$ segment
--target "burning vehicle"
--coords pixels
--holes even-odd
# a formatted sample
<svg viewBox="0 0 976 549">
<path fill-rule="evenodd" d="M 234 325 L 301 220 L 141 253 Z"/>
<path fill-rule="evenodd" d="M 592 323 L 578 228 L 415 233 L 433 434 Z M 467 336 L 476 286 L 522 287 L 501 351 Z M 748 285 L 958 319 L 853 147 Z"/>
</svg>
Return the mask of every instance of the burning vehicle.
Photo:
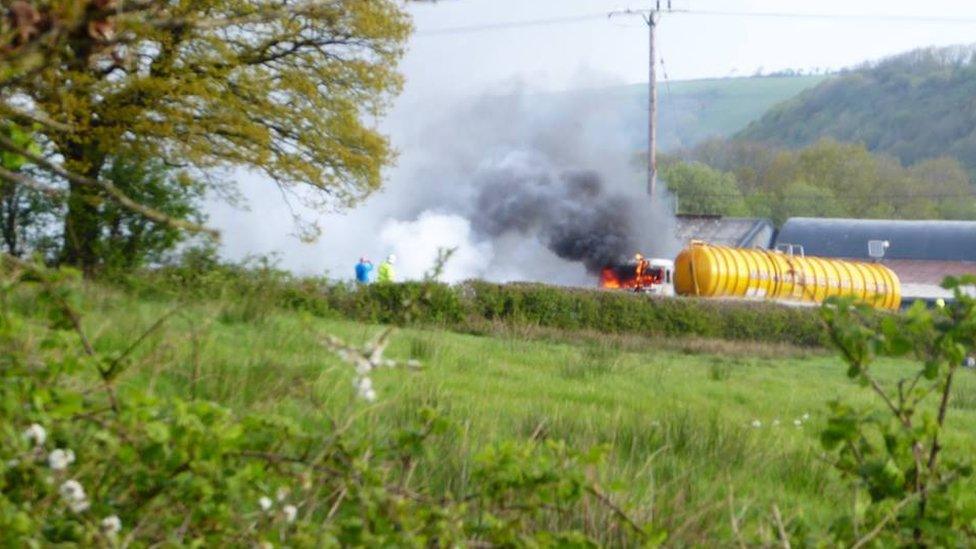
<svg viewBox="0 0 976 549">
<path fill-rule="evenodd" d="M 901 284 L 896 274 L 883 264 L 805 256 L 800 248 L 797 254 L 791 246 L 789 250 L 743 249 L 712 245 L 701 241 L 694 241 L 672 261 L 665 259 L 648 259 L 639 254 L 629 263 L 604 267 L 600 281 L 601 288 L 627 290 L 655 295 L 757 300 L 768 300 L 785 303 L 817 304 L 832 296 L 852 296 L 879 309 L 897 310 L 901 303 Z"/>
<path fill-rule="evenodd" d="M 673 282 L 674 270 L 674 262 L 666 259 L 649 259 L 637 254 L 632 261 L 605 266 L 601 273 L 600 286 L 605 289 L 621 289 L 654 295 L 669 296 L 675 295 Z"/>
</svg>

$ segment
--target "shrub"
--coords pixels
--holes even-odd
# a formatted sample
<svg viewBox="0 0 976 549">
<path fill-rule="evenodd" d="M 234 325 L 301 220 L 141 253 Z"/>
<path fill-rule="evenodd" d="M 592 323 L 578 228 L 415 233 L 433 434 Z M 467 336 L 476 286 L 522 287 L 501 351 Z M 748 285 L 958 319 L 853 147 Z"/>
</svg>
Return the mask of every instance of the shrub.
<svg viewBox="0 0 976 549">
<path fill-rule="evenodd" d="M 277 307 L 304 311 L 320 317 L 342 317 L 370 323 L 401 325 L 430 325 L 476 333 L 486 323 L 518 327 L 533 327 L 659 337 L 693 337 L 746 341 L 786 343 L 807 347 L 825 346 L 828 340 L 816 308 L 766 303 L 692 298 L 661 299 L 635 293 L 558 287 L 536 284 L 498 284 L 472 280 L 455 286 L 429 281 L 389 284 L 353 285 L 316 278 L 297 278 L 264 264 L 257 267 L 248 264 L 212 267 L 202 272 L 182 267 L 172 267 L 133 275 L 128 285 L 155 293 L 167 288 L 174 293 L 221 300 L 226 321 L 257 322 Z"/>
<path fill-rule="evenodd" d="M 947 307 L 930 310 L 918 302 L 901 322 L 879 317 L 877 312 L 865 306 L 855 306 L 850 299 L 832 299 L 822 310 L 832 341 L 848 365 L 847 375 L 873 394 L 883 408 L 865 409 L 837 400 L 830 403 L 831 416 L 820 438 L 824 447 L 830 453 L 834 467 L 850 482 L 856 496 L 863 496 L 863 514 L 844 515 L 834 523 L 833 532 L 844 545 L 939 547 L 971 545 L 973 538 L 972 526 L 976 520 L 976 501 L 962 481 L 972 475 L 972 459 L 958 454 L 945 455 L 946 438 L 944 431 L 953 394 L 953 382 L 963 364 L 976 354 L 976 300 L 965 291 L 976 283 L 976 276 L 960 280 L 946 279 L 945 287 L 954 291 L 954 300 Z M 884 380 L 875 373 L 874 362 L 878 356 L 909 356 L 917 360 L 917 368 L 895 382 Z"/>
</svg>

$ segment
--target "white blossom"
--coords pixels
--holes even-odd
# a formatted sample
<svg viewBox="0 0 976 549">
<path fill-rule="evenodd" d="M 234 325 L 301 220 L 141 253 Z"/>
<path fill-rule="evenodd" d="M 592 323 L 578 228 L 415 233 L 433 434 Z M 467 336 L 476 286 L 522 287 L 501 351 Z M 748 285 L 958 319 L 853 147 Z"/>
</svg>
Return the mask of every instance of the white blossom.
<svg viewBox="0 0 976 549">
<path fill-rule="evenodd" d="M 33 442 L 35 446 L 42 446 L 46 439 L 46 430 L 40 424 L 34 423 L 29 426 L 24 432 L 24 437 Z"/>
<path fill-rule="evenodd" d="M 89 503 L 82 485 L 73 478 L 62 483 L 59 489 L 59 493 L 68 505 L 71 510 L 77 513 L 81 512 L 89 508 Z"/>
<path fill-rule="evenodd" d="M 76 513 L 80 513 L 86 510 L 91 506 L 87 499 L 83 499 L 75 501 L 69 503 L 69 507 L 72 511 Z"/>
<path fill-rule="evenodd" d="M 374 402 L 376 399 L 376 393 L 373 388 L 371 379 L 365 376 L 355 380 L 354 383 L 358 396 L 363 399 L 369 402 Z"/>
<path fill-rule="evenodd" d="M 774 419 L 772 423 L 772 426 L 776 427 L 780 425 L 780 421 L 777 417 L 777 419 Z"/>
<path fill-rule="evenodd" d="M 289 493 L 289 489 L 282 487 L 281 487 L 277 490 L 276 494 L 276 498 L 279 502 L 283 502 L 287 497 Z"/>
<path fill-rule="evenodd" d="M 120 518 L 115 515 L 113 515 L 103 518 L 100 524 L 102 531 L 111 536 L 117 534 L 121 531 L 122 526 Z"/>
<path fill-rule="evenodd" d="M 354 380 L 354 385 L 358 391 L 363 392 L 367 390 L 372 388 L 372 380 L 368 377 L 364 376 Z"/>
<path fill-rule="evenodd" d="M 801 427 L 803 422 L 802 421 L 801 419 L 795 419 L 794 422 L 793 422 L 796 427 Z"/>
<path fill-rule="evenodd" d="M 73 451 L 69 449 L 66 450 L 58 448 L 51 452 L 48 457 L 48 462 L 49 466 L 52 470 L 59 471 L 66 469 L 69 465 L 75 461 L 75 455 Z"/>
<path fill-rule="evenodd" d="M 272 500 L 266 496 L 261 496 L 258 501 L 260 508 L 264 511 L 270 510 L 273 504 Z"/>
<path fill-rule="evenodd" d="M 282 510 L 285 520 L 289 523 L 294 522 L 297 516 L 297 508 L 293 505 L 285 505 Z"/>
<path fill-rule="evenodd" d="M 85 497 L 84 489 L 79 482 L 73 479 L 63 482 L 59 489 L 59 492 L 62 497 L 66 499 L 76 499 Z"/>
<path fill-rule="evenodd" d="M 406 365 L 410 368 L 420 368 L 421 366 L 421 362 L 415 359 L 411 359 L 407 361 Z"/>
<path fill-rule="evenodd" d="M 752 421 L 751 426 L 754 428 L 760 428 L 762 427 L 762 423 L 760 420 L 756 419 Z"/>
<path fill-rule="evenodd" d="M 804 421 L 808 421 L 810 418 L 810 414 L 808 413 L 804 413 L 802 416 L 802 420 Z"/>
</svg>

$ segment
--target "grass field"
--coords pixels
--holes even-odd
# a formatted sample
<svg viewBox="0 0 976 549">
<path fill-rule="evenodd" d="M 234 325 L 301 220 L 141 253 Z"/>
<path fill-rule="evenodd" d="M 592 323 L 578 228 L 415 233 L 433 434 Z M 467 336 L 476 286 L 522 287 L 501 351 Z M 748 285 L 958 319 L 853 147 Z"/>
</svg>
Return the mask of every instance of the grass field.
<svg viewBox="0 0 976 549">
<path fill-rule="evenodd" d="M 620 503 L 642 519 L 667 530 L 673 545 L 702 544 L 732 537 L 730 514 L 732 508 L 751 537 L 771 535 L 770 510 L 775 503 L 791 528 L 801 522 L 819 530 L 851 504 L 851 495 L 822 459 L 818 438 L 829 400 L 839 398 L 868 407 L 874 404 L 867 394 L 845 378 L 843 364 L 832 355 L 782 346 L 760 354 L 753 346 L 723 342 L 670 342 L 593 336 L 577 339 L 530 332 L 500 332 L 491 338 L 409 329 L 398 331 L 387 354 L 394 358 L 418 358 L 425 366 L 420 372 L 390 370 L 376 375 L 379 402 L 368 407 L 354 401 L 349 368 L 321 346 L 322 333 L 334 334 L 351 342 L 364 342 L 383 327 L 273 311 L 252 322 L 243 322 L 228 314 L 231 303 L 180 304 L 166 301 L 138 301 L 122 293 L 102 288 L 88 291 L 91 308 L 85 323 L 99 349 L 119 352 L 168 310 L 179 311 L 147 339 L 121 383 L 152 387 L 154 392 L 214 399 L 237 410 L 276 411 L 309 425 L 350 418 L 354 425 L 379 433 L 401 425 L 424 405 L 435 405 L 457 426 L 428 449 L 431 457 L 418 472 L 432 485 L 448 491 L 463 491 L 469 460 L 488 444 L 507 440 L 560 439 L 580 448 L 606 444 L 611 454 L 605 468 L 598 473 Z M 947 451 L 970 453 L 976 449 L 971 433 L 976 426 L 976 380 L 967 370 L 957 387 Z M 889 380 L 910 365 L 892 361 L 881 364 L 882 377 Z"/>
<path fill-rule="evenodd" d="M 803 76 L 761 77 L 693 80 L 674 82 L 661 87 L 660 92 L 663 145 L 666 149 L 677 147 L 690 147 L 709 137 L 727 137 L 743 129 L 751 122 L 759 118 L 769 109 L 820 83 L 828 77 L 819 75 Z"/>
<path fill-rule="evenodd" d="M 758 119 L 771 108 L 822 82 L 830 76 L 824 75 L 724 78 L 661 82 L 659 86 L 659 146 L 664 153 L 687 147 L 693 147 L 709 137 L 729 137 L 742 130 L 751 122 Z M 554 109 L 558 112 L 572 112 L 581 105 L 599 105 L 600 118 L 588 121 L 590 127 L 602 129 L 621 138 L 636 150 L 640 150 L 646 143 L 647 105 L 647 84 L 637 84 L 548 94 L 529 98 L 527 113 Z"/>
<path fill-rule="evenodd" d="M 727 78 L 665 82 L 659 87 L 660 147 L 665 151 L 694 146 L 709 137 L 728 137 L 743 129 L 771 108 L 822 82 L 827 76 L 812 75 L 802 76 Z M 607 94 L 622 105 L 628 105 L 633 113 L 629 118 L 634 124 L 629 128 L 638 146 L 644 137 L 647 89 L 645 84 L 616 89 Z"/>
</svg>

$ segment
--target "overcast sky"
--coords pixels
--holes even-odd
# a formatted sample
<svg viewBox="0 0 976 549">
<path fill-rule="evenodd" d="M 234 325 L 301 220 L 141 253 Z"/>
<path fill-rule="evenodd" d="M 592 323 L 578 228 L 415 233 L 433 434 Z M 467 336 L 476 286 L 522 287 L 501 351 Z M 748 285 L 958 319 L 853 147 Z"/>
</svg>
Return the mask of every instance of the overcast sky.
<svg viewBox="0 0 976 549">
<path fill-rule="evenodd" d="M 361 252 L 379 258 L 392 250 L 377 237 L 382 227 L 397 215 L 397 203 L 414 191 L 416 171 L 423 168 L 425 144 L 417 127 L 434 120 L 446 97 L 471 97 L 512 90 L 560 90 L 647 82 L 647 30 L 639 17 L 606 18 L 603 14 L 618 9 L 648 7 L 651 1 L 595 0 L 442 0 L 432 4 L 411 4 L 416 30 L 401 68 L 406 78 L 406 88 L 391 115 L 380 123 L 401 153 L 399 166 L 388 170 L 386 188 L 353 211 L 319 217 L 324 231 L 318 243 L 302 244 L 295 238 L 290 209 L 272 183 L 251 175 L 240 176 L 240 187 L 252 206 L 249 212 L 218 204 L 210 206 L 211 222 L 223 232 L 223 255 L 235 259 L 251 254 L 277 253 L 283 267 L 305 274 L 327 272 L 344 276 Z M 658 49 L 667 75 L 671 80 L 750 75 L 762 67 L 765 72 L 786 69 L 839 68 L 921 47 L 976 42 L 976 3 L 971 0 L 816 0 L 672 0 L 675 10 L 794 13 L 848 15 L 853 17 L 755 17 L 677 13 L 665 15 L 659 26 Z M 570 22 L 497 29 L 500 24 L 548 19 L 574 20 Z M 471 27 L 497 27 L 492 30 L 462 30 Z"/>
<path fill-rule="evenodd" d="M 639 17 L 600 18 L 612 10 L 649 7 L 652 1 L 590 0 L 442 0 L 432 4 L 412 5 L 417 33 L 402 67 L 407 77 L 406 99 L 423 96 L 440 91 L 477 93 L 490 86 L 518 80 L 545 89 L 564 89 L 601 81 L 632 83 L 647 82 L 647 31 Z M 976 2 L 969 0 L 816 0 L 672 0 L 674 10 L 854 15 L 850 18 L 754 17 L 676 13 L 664 16 L 658 31 L 658 50 L 670 79 L 687 79 L 753 74 L 759 66 L 768 71 L 789 68 L 839 68 L 918 47 L 976 42 Z M 445 29 L 591 15 L 595 17 L 567 23 L 441 34 Z M 929 18 L 911 21 L 880 17 L 873 20 L 863 15 Z M 935 20 L 958 18 L 957 22 Z"/>
</svg>

